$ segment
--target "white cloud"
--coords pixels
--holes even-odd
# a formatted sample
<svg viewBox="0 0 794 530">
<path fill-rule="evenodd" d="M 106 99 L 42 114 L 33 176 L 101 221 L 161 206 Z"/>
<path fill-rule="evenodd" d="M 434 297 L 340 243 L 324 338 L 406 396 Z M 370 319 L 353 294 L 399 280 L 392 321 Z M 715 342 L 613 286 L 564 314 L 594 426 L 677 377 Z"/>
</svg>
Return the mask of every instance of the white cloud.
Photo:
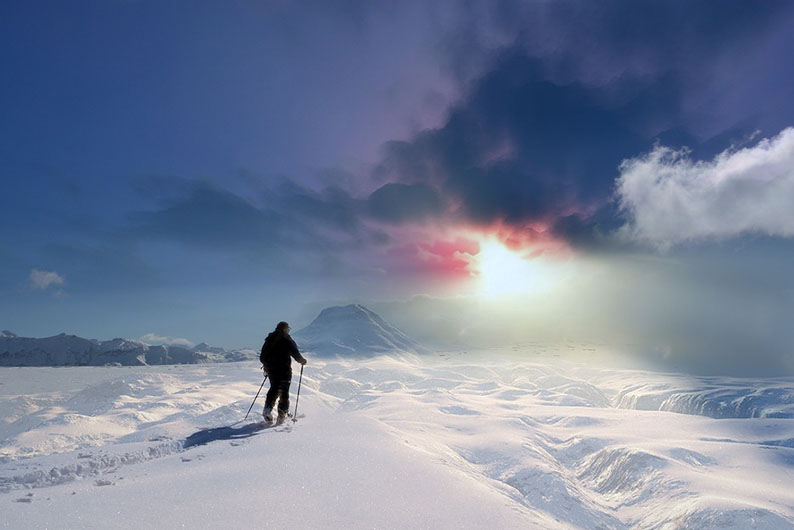
<svg viewBox="0 0 794 530">
<path fill-rule="evenodd" d="M 788 127 L 772 138 L 762 140 L 752 147 L 725 150 L 710 161 L 692 161 L 687 150 L 676 150 L 657 145 L 649 154 L 623 161 L 620 168 L 621 173 L 616 182 L 620 207 L 628 215 L 628 223 L 618 231 L 622 237 L 663 248 L 686 242 L 711 239 L 723 239 L 752 233 L 783 237 L 794 237 L 794 128 Z"/>
<path fill-rule="evenodd" d="M 51 286 L 63 286 L 65 283 L 65 279 L 55 271 L 43 271 L 35 268 L 31 270 L 29 277 L 32 288 L 38 290 L 45 290 Z"/>
<path fill-rule="evenodd" d="M 159 345 L 180 346 L 189 348 L 194 346 L 194 343 L 185 338 L 176 338 L 160 336 L 153 333 L 149 333 L 140 337 L 139 340 L 151 345 Z"/>
</svg>

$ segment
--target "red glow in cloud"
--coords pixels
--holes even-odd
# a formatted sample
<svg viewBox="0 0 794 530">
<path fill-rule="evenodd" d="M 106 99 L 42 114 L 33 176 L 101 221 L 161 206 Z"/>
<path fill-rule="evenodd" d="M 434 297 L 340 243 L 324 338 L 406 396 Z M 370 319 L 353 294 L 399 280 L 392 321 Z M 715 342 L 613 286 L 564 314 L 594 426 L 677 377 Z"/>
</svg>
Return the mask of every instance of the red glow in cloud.
<svg viewBox="0 0 794 530">
<path fill-rule="evenodd" d="M 496 241 L 523 258 L 530 260 L 540 257 L 564 260 L 573 253 L 567 242 L 550 234 L 546 223 L 534 222 L 530 225 L 516 226 L 501 223 L 486 227 L 458 228 L 456 236 L 434 235 L 423 233 L 402 233 L 398 240 L 411 241 L 390 248 L 387 252 L 390 268 L 396 272 L 436 275 L 452 280 L 468 278 L 477 274 L 477 256 L 480 251 L 480 243 L 486 241 Z"/>
<path fill-rule="evenodd" d="M 526 259 L 531 259 L 543 256 L 559 259 L 566 259 L 573 253 L 572 249 L 567 241 L 554 235 L 550 230 L 552 222 L 539 220 L 517 225 L 513 225 L 502 222 L 498 222 L 486 227 L 472 227 L 467 232 L 476 240 L 496 240 L 510 250 L 519 254 Z"/>
<path fill-rule="evenodd" d="M 457 237 L 451 240 L 436 240 L 429 242 L 408 243 L 394 247 L 386 252 L 393 266 L 399 270 L 408 271 L 440 274 L 446 277 L 466 276 L 470 275 L 469 266 L 472 258 L 479 250 L 479 243 L 475 240 L 462 237 Z"/>
<path fill-rule="evenodd" d="M 481 243 L 497 242 L 521 258 L 530 261 L 541 257 L 546 261 L 567 261 L 575 251 L 565 239 L 554 234 L 552 230 L 555 219 L 538 219 L 512 224 L 501 220 L 487 225 L 473 225 L 459 220 L 434 225 L 395 228 L 389 231 L 394 241 L 400 242 L 386 250 L 387 269 L 397 274 L 418 275 L 443 280 L 458 281 L 479 276 L 478 254 L 481 250 Z"/>
</svg>

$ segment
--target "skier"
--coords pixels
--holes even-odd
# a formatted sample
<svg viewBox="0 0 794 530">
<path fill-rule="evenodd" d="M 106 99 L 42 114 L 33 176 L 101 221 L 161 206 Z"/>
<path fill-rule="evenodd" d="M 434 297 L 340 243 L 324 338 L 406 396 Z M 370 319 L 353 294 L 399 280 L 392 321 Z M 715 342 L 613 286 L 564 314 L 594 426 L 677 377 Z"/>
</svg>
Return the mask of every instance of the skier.
<svg viewBox="0 0 794 530">
<path fill-rule="evenodd" d="M 300 365 L 305 365 L 307 361 L 300 353 L 295 342 L 289 335 L 290 325 L 283 321 L 278 323 L 274 331 L 269 333 L 262 347 L 260 358 L 264 370 L 270 379 L 271 385 L 266 397 L 263 414 L 266 423 L 271 426 L 274 422 L 273 413 L 273 408 L 278 397 L 278 411 L 277 424 L 281 424 L 286 419 L 289 406 L 289 389 L 292 375 L 291 358 L 295 359 Z"/>
</svg>

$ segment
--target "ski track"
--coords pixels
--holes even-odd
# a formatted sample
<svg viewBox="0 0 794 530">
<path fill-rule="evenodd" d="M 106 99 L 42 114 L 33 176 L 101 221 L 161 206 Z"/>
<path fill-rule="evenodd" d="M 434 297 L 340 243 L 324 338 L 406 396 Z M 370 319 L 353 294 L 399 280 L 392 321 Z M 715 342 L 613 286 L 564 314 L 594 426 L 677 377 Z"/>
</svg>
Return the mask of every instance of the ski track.
<svg viewBox="0 0 794 530">
<path fill-rule="evenodd" d="M 794 528 L 794 379 L 705 378 L 629 370 L 602 369 L 556 359 L 494 362 L 490 356 L 447 354 L 442 357 L 386 356 L 359 361 L 312 360 L 304 375 L 300 404 L 309 408 L 309 419 L 296 428 L 311 429 L 311 414 L 363 415 L 378 421 L 383 429 L 416 451 L 494 489 L 511 502 L 565 528 L 611 529 L 638 528 L 666 530 L 690 528 Z M 197 447 L 222 439 L 234 444 L 251 443 L 260 432 L 241 420 L 250 403 L 257 373 L 255 362 L 193 367 L 108 368 L 103 379 L 77 391 L 0 396 L 0 492 L 6 493 L 92 479 L 97 487 L 115 484 L 104 478 L 124 467 L 179 454 L 186 463 Z M 250 415 L 256 421 L 262 406 L 260 401 Z M 19 377 L 20 371 L 6 371 L 2 377 Z M 289 432 L 291 424 L 272 429 Z M 30 496 L 13 500 L 29 504 Z"/>
</svg>

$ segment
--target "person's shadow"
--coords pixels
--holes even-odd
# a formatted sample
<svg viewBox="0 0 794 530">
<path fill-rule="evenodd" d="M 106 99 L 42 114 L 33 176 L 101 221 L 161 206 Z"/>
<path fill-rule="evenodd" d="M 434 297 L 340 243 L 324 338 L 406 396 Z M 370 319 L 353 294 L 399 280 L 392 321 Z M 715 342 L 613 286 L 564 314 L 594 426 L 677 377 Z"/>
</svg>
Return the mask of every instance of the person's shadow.
<svg viewBox="0 0 794 530">
<path fill-rule="evenodd" d="M 264 430 L 260 423 L 251 423 L 241 427 L 227 426 L 204 429 L 196 432 L 192 434 L 185 439 L 183 447 L 187 449 L 195 446 L 202 445 L 219 440 L 235 440 L 242 439 L 253 436 L 260 433 Z"/>
</svg>

